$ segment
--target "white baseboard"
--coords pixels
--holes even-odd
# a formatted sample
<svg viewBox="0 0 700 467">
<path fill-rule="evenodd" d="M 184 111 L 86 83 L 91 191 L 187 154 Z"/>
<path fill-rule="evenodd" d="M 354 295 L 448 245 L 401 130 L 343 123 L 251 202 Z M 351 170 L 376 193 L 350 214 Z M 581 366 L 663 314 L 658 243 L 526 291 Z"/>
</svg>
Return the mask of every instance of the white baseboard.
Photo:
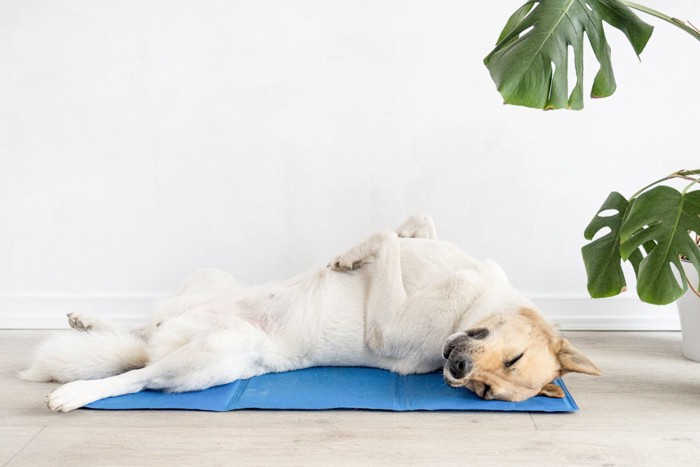
<svg viewBox="0 0 700 467">
<path fill-rule="evenodd" d="M 627 295 L 603 299 L 592 299 L 588 296 L 583 294 L 529 294 L 530 298 L 544 315 L 551 321 L 557 324 L 563 330 L 632 331 L 680 331 L 680 323 L 676 304 L 661 306 L 652 305 L 641 302 L 635 295 Z"/>
<path fill-rule="evenodd" d="M 147 322 L 157 300 L 168 295 L 164 293 L 134 294 L 6 294 L 0 294 L 0 329 L 67 329 L 66 314 L 75 311 L 93 312 L 127 326 L 138 327 Z M 590 299 L 587 295 L 573 294 L 528 294 L 547 318 L 564 330 L 680 330 L 679 320 L 675 305 L 655 306 L 642 303 L 632 295 L 605 299 Z"/>
</svg>

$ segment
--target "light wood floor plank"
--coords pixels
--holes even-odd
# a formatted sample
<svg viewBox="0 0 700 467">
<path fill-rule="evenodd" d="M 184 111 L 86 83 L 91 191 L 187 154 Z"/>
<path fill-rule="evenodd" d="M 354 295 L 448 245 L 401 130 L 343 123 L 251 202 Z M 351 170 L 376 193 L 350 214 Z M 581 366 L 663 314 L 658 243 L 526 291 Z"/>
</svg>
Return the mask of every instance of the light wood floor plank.
<svg viewBox="0 0 700 467">
<path fill-rule="evenodd" d="M 661 432 L 666 431 L 700 433 L 700 394 L 672 394 L 658 393 L 636 394 L 614 393 L 585 393 L 577 392 L 575 397 L 581 409 L 578 413 L 566 417 L 559 414 L 531 414 L 538 430 L 561 430 L 574 431 L 605 430 L 612 433 L 623 432 Z"/>
<path fill-rule="evenodd" d="M 49 427 L 44 429 L 8 466 L 75 465 L 140 465 L 187 466 L 210 465 L 438 465 L 511 465 L 526 466 L 559 465 L 695 465 L 700 455 L 700 434 L 666 432 L 662 433 L 637 433 L 617 432 L 614 437 L 606 430 L 578 432 L 513 432 L 505 435 L 490 431 L 456 430 L 450 426 L 439 427 L 397 426 L 388 424 L 379 430 L 369 430 L 351 426 L 335 429 L 318 426 L 300 425 L 293 430 L 271 426 L 260 426 L 254 431 L 231 428 L 135 428 L 117 431 L 100 427 Z"/>
<path fill-rule="evenodd" d="M 4 465 L 18 453 L 43 427 L 39 426 L 0 426 L 0 465 Z"/>
</svg>

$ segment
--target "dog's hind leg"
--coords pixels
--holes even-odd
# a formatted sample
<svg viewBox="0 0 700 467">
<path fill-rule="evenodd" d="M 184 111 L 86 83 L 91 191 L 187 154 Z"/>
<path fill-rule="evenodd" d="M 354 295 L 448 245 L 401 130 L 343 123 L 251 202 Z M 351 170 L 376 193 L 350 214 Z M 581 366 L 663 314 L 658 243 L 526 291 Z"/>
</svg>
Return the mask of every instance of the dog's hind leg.
<svg viewBox="0 0 700 467">
<path fill-rule="evenodd" d="M 145 389 L 163 390 L 169 392 L 179 392 L 199 390 L 265 373 L 293 369 L 293 362 L 277 355 L 274 346 L 266 334 L 248 323 L 239 320 L 229 326 L 221 327 L 176 349 L 169 354 L 145 367 L 102 379 L 74 381 L 58 388 L 48 396 L 48 405 L 51 410 L 67 412 L 103 398 L 136 392 Z"/>
<path fill-rule="evenodd" d="M 103 318 L 90 313 L 78 312 L 67 313 L 68 322 L 69 326 L 74 329 L 80 331 L 118 332 L 125 331 L 128 329 L 108 319 Z"/>
</svg>

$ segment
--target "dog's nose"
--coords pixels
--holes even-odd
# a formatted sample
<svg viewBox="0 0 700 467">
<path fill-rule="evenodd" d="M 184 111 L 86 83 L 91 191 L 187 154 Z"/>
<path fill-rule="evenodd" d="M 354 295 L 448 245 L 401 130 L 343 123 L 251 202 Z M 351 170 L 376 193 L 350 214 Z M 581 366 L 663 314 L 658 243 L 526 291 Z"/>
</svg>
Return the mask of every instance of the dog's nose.
<svg viewBox="0 0 700 467">
<path fill-rule="evenodd" d="M 450 356 L 449 363 L 449 370 L 452 376 L 456 379 L 460 379 L 467 375 L 471 370 L 473 365 L 470 359 L 455 357 Z"/>
</svg>

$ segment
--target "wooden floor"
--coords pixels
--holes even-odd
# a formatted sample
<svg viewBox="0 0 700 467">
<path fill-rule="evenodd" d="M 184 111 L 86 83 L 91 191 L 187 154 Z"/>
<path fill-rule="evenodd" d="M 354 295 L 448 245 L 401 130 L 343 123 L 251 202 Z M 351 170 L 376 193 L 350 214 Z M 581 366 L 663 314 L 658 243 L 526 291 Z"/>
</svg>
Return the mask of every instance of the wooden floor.
<svg viewBox="0 0 700 467">
<path fill-rule="evenodd" d="M 95 411 L 83 409 L 66 414 L 52 413 L 45 406 L 45 395 L 56 385 L 24 382 L 16 378 L 15 372 L 23 367 L 33 346 L 47 333 L 43 331 L 0 331 L 0 465 L 16 466 L 187 465 L 425 465 L 700 465 L 700 364 L 685 360 L 680 354 L 680 334 L 674 333 L 569 332 L 565 334 L 605 372 L 600 378 L 568 374 L 565 380 L 581 410 L 572 414 L 429 412 L 400 413 L 361 411 L 243 411 L 220 413 L 173 411 Z"/>
</svg>

